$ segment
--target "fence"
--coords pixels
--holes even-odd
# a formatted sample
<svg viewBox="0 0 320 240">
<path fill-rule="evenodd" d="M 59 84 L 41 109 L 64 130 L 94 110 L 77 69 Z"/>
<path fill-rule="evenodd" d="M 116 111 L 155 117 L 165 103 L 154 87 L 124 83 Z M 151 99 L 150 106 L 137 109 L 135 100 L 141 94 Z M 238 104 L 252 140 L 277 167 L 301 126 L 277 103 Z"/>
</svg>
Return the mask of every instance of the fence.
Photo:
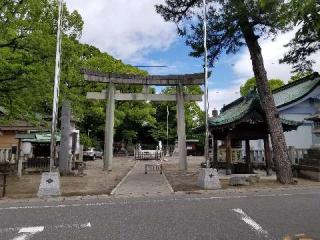
<svg viewBox="0 0 320 240">
<path fill-rule="evenodd" d="M 2 163 L 11 162 L 15 160 L 14 158 L 14 154 L 12 154 L 12 149 L 10 148 L 3 148 L 1 149 L 0 150 L 0 163 Z"/>
<path fill-rule="evenodd" d="M 290 147 L 288 149 L 290 161 L 293 163 L 291 164 L 297 165 L 299 164 L 301 159 L 303 159 L 304 155 L 307 154 L 308 149 Z M 250 158 L 252 163 L 257 166 L 266 164 L 265 163 L 265 156 L 263 148 L 258 150 L 251 150 L 250 153 Z M 240 149 L 232 149 L 232 153 L 231 154 L 232 158 L 231 163 L 245 162 L 244 156 L 245 156 L 244 150 Z M 218 154 L 218 161 L 221 162 L 225 162 L 226 156 L 226 150 L 224 149 L 219 149 Z M 273 159 L 273 152 L 271 149 L 271 156 Z"/>
<path fill-rule="evenodd" d="M 36 158 L 32 158 L 27 160 L 23 162 L 23 167 L 24 171 L 29 172 L 39 172 L 48 171 L 50 168 L 50 158 L 48 157 L 41 157 Z"/>
<path fill-rule="evenodd" d="M 157 150 L 135 150 L 134 155 L 135 160 L 159 160 L 163 159 L 164 156 L 163 151 Z"/>
</svg>

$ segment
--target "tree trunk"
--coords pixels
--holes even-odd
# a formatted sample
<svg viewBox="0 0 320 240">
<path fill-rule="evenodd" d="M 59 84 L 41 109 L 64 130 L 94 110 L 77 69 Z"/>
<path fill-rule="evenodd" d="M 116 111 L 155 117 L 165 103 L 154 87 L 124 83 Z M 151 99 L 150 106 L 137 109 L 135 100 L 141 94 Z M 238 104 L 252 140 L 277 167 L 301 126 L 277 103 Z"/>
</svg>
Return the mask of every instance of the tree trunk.
<svg viewBox="0 0 320 240">
<path fill-rule="evenodd" d="M 273 148 L 276 171 L 278 181 L 284 184 L 288 184 L 293 182 L 292 176 L 291 163 L 289 159 L 288 153 L 282 126 L 277 108 L 276 108 L 274 100 L 268 84 L 268 80 L 267 75 L 265 68 L 260 46 L 258 42 L 258 37 L 254 33 L 253 27 L 250 24 L 248 20 L 243 23 L 239 25 L 243 34 L 250 53 L 253 69 L 254 74 L 256 79 L 257 87 L 260 98 L 261 106 L 264 111 L 269 129 Z"/>
</svg>

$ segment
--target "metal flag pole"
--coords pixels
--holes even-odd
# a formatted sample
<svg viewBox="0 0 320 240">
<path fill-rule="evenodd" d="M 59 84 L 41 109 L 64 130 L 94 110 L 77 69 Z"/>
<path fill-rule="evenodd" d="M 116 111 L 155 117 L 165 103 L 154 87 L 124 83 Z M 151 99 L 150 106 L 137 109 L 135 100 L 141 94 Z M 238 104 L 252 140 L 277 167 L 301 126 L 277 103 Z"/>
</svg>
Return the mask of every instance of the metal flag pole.
<svg viewBox="0 0 320 240">
<path fill-rule="evenodd" d="M 206 14 L 207 14 L 206 0 L 203 0 L 203 21 L 204 41 L 204 55 L 205 53 L 204 60 L 205 80 L 205 97 L 204 101 L 205 117 L 205 157 L 206 167 L 210 169 L 209 152 L 209 138 L 208 119 L 208 59 L 207 40 L 207 18 Z"/>
<path fill-rule="evenodd" d="M 57 33 L 56 54 L 55 67 L 54 88 L 53 108 L 52 115 L 51 134 L 50 155 L 50 171 L 52 172 L 54 168 L 54 164 L 56 156 L 56 133 L 58 114 L 59 91 L 60 78 L 61 68 L 60 70 L 61 64 L 61 48 L 62 36 L 61 32 L 62 28 L 63 3 L 63 0 L 58 0 L 58 20 Z"/>
<path fill-rule="evenodd" d="M 166 155 L 168 158 L 169 154 L 169 146 L 168 142 L 169 136 L 169 108 L 167 105 L 167 141 L 166 146 L 167 144 L 166 149 L 167 147 L 166 151 Z"/>
</svg>

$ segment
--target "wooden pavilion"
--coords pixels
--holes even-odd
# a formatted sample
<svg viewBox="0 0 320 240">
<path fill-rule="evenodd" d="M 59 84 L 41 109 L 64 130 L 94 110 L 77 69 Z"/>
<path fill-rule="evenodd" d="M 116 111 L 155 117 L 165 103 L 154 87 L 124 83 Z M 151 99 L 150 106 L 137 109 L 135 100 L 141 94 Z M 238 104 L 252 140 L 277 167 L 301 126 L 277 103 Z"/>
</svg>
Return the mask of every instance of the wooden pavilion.
<svg viewBox="0 0 320 240">
<path fill-rule="evenodd" d="M 213 167 L 219 167 L 217 152 L 218 148 L 217 144 L 218 140 L 222 140 L 226 149 L 226 160 L 223 167 L 226 168 L 226 172 L 228 175 L 234 173 L 253 173 L 252 164 L 250 158 L 250 140 L 256 140 L 263 139 L 264 143 L 266 170 L 268 175 L 270 174 L 270 170 L 272 166 L 272 159 L 269 138 L 269 130 L 266 121 L 265 115 L 260 103 L 259 97 L 257 91 L 252 91 L 249 95 L 240 98 L 222 108 L 219 115 L 217 117 L 209 119 L 209 128 L 210 132 L 213 137 L 213 150 L 214 154 L 213 159 Z M 245 163 L 232 164 L 231 161 L 232 147 L 232 143 L 240 142 L 245 141 Z M 301 123 L 281 118 L 284 131 L 296 130 Z"/>
</svg>

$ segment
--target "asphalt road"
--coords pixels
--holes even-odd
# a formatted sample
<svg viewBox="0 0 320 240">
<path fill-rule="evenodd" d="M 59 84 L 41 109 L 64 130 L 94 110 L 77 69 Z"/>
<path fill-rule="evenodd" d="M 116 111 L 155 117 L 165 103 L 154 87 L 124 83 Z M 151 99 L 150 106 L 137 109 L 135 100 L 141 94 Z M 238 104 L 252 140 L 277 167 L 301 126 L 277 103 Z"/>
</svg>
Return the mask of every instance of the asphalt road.
<svg viewBox="0 0 320 240">
<path fill-rule="evenodd" d="M 136 198 L 118 199 L 114 198 L 78 200 L 54 202 L 35 201 L 31 203 L 14 203 L 10 202 L 0 203 L 0 239 L 28 240 L 47 239 L 137 239 L 184 239 L 243 239 L 247 240 L 268 239 L 282 239 L 287 235 L 305 234 L 315 239 L 320 239 L 320 188 L 301 190 L 264 191 L 222 194 L 173 195 L 159 198 Z"/>
</svg>

